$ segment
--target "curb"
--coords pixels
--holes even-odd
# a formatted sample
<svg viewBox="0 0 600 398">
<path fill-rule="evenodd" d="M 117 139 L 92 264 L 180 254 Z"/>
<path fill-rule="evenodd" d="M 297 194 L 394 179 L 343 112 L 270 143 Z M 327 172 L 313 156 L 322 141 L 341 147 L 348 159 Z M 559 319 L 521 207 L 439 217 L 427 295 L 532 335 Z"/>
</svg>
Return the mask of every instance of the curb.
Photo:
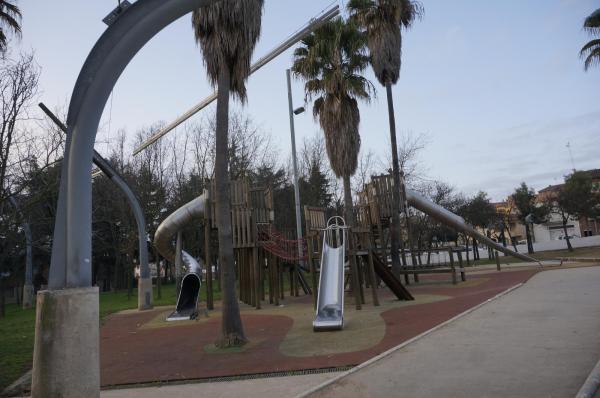
<svg viewBox="0 0 600 398">
<path fill-rule="evenodd" d="M 302 398 L 307 397 L 340 380 L 362 369 L 367 367 L 376 362 L 409 345 L 434 332 L 458 320 L 491 302 L 496 300 L 509 293 L 523 286 L 525 282 L 522 282 L 477 305 L 434 327 L 376 356 L 339 375 L 316 386 L 296 396 L 295 398 Z M 597 367 L 599 372 L 598 376 L 600 379 L 600 361 Z M 585 398 L 591 398 L 592 396 L 585 396 Z"/>
<path fill-rule="evenodd" d="M 568 257 L 567 257 L 558 258 L 558 259 L 565 262 L 585 262 L 600 263 L 600 258 L 586 258 Z"/>
<path fill-rule="evenodd" d="M 599 360 L 588 376 L 586 380 L 578 392 L 575 398 L 593 398 L 600 390 L 600 360 Z"/>
</svg>

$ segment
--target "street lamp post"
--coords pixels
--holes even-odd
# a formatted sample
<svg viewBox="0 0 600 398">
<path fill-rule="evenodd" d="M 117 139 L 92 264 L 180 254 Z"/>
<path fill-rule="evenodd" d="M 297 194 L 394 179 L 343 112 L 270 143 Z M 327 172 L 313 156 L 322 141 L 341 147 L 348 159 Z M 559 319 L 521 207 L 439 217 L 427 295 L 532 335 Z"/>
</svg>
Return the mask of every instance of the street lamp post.
<svg viewBox="0 0 600 398">
<path fill-rule="evenodd" d="M 294 188 L 295 204 L 296 225 L 298 244 L 298 251 L 299 263 L 303 255 L 302 232 L 300 206 L 299 185 L 295 138 L 294 115 L 304 112 L 304 108 L 293 109 L 293 105 L 291 87 L 291 72 L 289 68 L 286 71 L 288 94 L 289 115 L 290 123 L 293 167 Z M 294 279 L 296 280 L 298 276 L 297 263 L 294 275 Z"/>
</svg>

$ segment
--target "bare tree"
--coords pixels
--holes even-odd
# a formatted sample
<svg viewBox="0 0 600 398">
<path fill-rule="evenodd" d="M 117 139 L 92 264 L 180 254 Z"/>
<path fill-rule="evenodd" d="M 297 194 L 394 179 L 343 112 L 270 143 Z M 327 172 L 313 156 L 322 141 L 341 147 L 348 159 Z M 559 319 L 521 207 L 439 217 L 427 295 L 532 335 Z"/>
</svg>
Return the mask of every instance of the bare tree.
<svg viewBox="0 0 600 398">
<path fill-rule="evenodd" d="M 352 179 L 353 192 L 355 193 L 362 191 L 367 183 L 370 181 L 371 176 L 375 174 L 375 154 L 370 150 L 366 152 L 362 152 L 359 156 L 358 165 L 356 172 Z"/>
<path fill-rule="evenodd" d="M 0 65 L 0 182 L 0 205 L 5 201 L 10 191 L 10 177 L 8 173 L 11 159 L 11 153 L 18 138 L 17 136 L 22 130 L 20 125 L 27 116 L 27 111 L 37 94 L 39 75 L 39 68 L 36 64 L 32 54 L 23 54 L 16 60 L 8 60 Z"/>
</svg>

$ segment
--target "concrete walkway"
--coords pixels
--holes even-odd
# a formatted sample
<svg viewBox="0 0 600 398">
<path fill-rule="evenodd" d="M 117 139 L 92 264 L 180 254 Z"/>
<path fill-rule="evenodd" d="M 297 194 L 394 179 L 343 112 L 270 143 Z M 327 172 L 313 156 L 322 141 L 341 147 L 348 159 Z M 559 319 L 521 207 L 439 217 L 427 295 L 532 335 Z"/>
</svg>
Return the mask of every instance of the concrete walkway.
<svg viewBox="0 0 600 398">
<path fill-rule="evenodd" d="M 309 388 L 316 386 L 335 376 L 339 373 L 322 373 L 315 374 L 255 379 L 221 382 L 169 385 L 161 387 L 151 387 L 101 391 L 101 398 L 183 398 L 200 397 L 223 398 L 237 398 L 241 397 L 248 398 L 254 397 L 267 398 L 277 398 L 294 396 Z"/>
<path fill-rule="evenodd" d="M 538 274 L 520 288 L 486 305 L 367 366 L 342 374 L 321 388 L 310 390 L 299 396 L 329 397 L 390 397 L 394 396 L 425 397 L 573 397 L 577 392 L 600 357 L 600 267 L 545 271 Z"/>
</svg>

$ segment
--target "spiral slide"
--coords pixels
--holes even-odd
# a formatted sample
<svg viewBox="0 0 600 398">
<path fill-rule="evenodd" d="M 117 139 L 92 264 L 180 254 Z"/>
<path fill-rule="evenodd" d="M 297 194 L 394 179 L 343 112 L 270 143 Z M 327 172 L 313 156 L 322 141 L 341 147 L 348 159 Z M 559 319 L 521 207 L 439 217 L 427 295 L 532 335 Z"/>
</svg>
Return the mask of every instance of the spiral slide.
<svg viewBox="0 0 600 398">
<path fill-rule="evenodd" d="M 174 235 L 195 219 L 204 217 L 207 198 L 207 192 L 176 210 L 163 221 L 158 227 L 154 237 L 154 246 L 163 257 L 169 261 L 175 263 L 176 252 L 172 244 L 172 240 Z M 192 319 L 197 315 L 197 307 L 201 283 L 201 267 L 199 263 L 195 258 L 185 251 L 181 250 L 180 254 L 187 271 L 183 278 L 179 295 L 175 311 L 167 318 L 167 321 L 187 320 Z"/>
</svg>

